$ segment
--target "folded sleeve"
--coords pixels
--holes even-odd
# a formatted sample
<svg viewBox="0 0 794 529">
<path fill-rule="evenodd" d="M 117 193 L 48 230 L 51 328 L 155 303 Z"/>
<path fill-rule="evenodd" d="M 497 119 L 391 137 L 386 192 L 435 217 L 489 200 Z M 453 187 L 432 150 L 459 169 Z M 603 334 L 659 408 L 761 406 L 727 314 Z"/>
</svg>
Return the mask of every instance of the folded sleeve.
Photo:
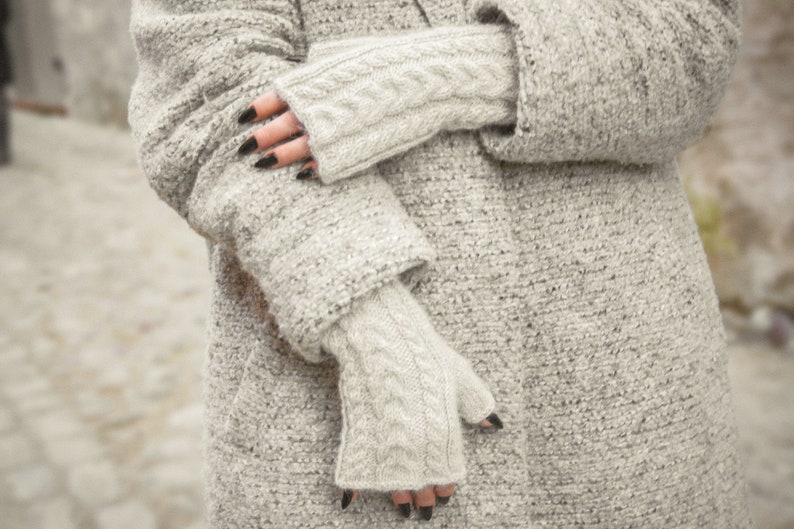
<svg viewBox="0 0 794 529">
<path fill-rule="evenodd" d="M 374 170 L 334 187 L 295 179 L 295 165 L 264 171 L 252 167 L 251 159 L 237 155 L 237 146 L 259 125 L 240 126 L 235 117 L 254 99 L 272 88 L 273 77 L 298 65 L 306 54 L 296 2 L 289 0 L 265 2 L 133 0 L 131 30 L 140 70 L 132 91 L 128 113 L 140 165 L 152 188 L 203 237 L 231 248 L 264 291 L 283 337 L 308 361 L 321 361 L 329 356 L 320 347 L 320 334 L 347 311 L 353 300 L 399 276 L 413 277 L 437 256 L 435 249 L 414 223 L 388 185 Z"/>
<path fill-rule="evenodd" d="M 740 0 L 671 0 L 662 2 L 647 0 L 556 0 L 550 3 L 522 0 L 470 0 L 466 15 L 471 23 L 494 23 L 512 27 L 518 56 L 519 80 L 516 123 L 482 127 L 479 134 L 485 149 L 499 160 L 527 163 L 574 160 L 649 163 L 665 161 L 700 139 L 726 89 L 740 42 Z"/>
<path fill-rule="evenodd" d="M 510 28 L 491 24 L 473 24 L 457 26 L 443 26 L 390 34 L 322 41 L 310 46 L 307 62 L 294 69 L 282 73 L 273 80 L 275 88 L 304 126 L 320 180 L 326 185 L 356 175 L 380 161 L 406 151 L 444 130 L 477 129 L 486 125 L 515 123 L 518 76 L 515 46 Z"/>
</svg>

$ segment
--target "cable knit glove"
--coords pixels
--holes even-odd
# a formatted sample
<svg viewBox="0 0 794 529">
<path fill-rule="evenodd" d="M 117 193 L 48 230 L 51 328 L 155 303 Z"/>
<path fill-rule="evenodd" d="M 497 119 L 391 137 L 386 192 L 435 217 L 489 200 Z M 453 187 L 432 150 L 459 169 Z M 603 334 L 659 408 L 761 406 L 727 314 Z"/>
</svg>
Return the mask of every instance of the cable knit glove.
<svg viewBox="0 0 794 529">
<path fill-rule="evenodd" d="M 480 422 L 493 411 L 495 404 L 492 394 L 480 378 L 474 373 L 468 360 L 453 350 L 435 330 L 424 308 L 398 279 L 354 301 L 349 311 L 323 334 L 323 347 L 336 357 L 340 366 L 339 390 L 342 402 L 342 430 L 335 475 L 336 486 L 349 489 L 402 490 L 417 490 L 427 485 L 452 483 L 461 478 L 465 472 L 460 416 L 472 423 Z"/>
<path fill-rule="evenodd" d="M 317 163 L 319 179 L 326 185 L 351 176 L 363 169 L 421 143 L 443 130 L 476 129 L 486 125 L 515 123 L 518 71 L 514 39 L 510 28 L 504 25 L 478 24 L 473 25 L 438 27 L 401 34 L 360 39 L 363 45 L 350 48 L 342 41 L 343 51 L 309 61 L 274 78 L 273 87 L 305 127 L 312 154 Z"/>
</svg>

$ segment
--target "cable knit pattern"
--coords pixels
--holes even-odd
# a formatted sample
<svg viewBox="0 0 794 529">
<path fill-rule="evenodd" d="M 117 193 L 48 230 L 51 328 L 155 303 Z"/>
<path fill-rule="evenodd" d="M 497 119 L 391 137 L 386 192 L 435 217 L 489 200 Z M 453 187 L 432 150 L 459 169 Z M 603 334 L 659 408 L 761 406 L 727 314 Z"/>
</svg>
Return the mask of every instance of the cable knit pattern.
<svg viewBox="0 0 794 529">
<path fill-rule="evenodd" d="M 335 477 L 338 487 L 383 490 L 418 489 L 429 484 L 453 483 L 463 477 L 465 469 L 458 410 L 469 422 L 479 422 L 494 410 L 494 397 L 472 369 L 469 362 L 452 349 L 433 327 L 426 312 L 398 279 L 354 301 L 350 311 L 327 330 L 323 337 L 323 345 L 338 359 L 340 366 L 339 388 L 343 413 L 341 439 Z M 467 404 L 459 408 L 460 400 Z"/>
<path fill-rule="evenodd" d="M 458 414 L 472 419 L 493 405 L 482 396 L 468 403 L 461 386 L 483 395 L 466 367 L 486 381 L 506 427 L 498 432 L 460 424 L 466 467 L 452 502 L 437 509 L 430 524 L 465 529 L 628 529 L 753 528 L 733 414 L 724 330 L 707 262 L 673 154 L 696 136 L 725 87 L 737 44 L 738 0 L 605 0 L 601 1 L 447 0 L 134 0 L 132 30 L 141 65 L 129 112 L 145 173 L 156 191 L 206 240 L 213 283 L 204 368 L 206 508 L 211 529 L 387 529 L 429 527 L 420 517 L 401 518 L 386 494 L 367 491 L 342 512 L 335 478 L 344 416 L 353 411 L 343 436 L 351 443 L 345 466 L 367 474 L 372 443 L 380 442 L 376 409 L 390 425 L 404 401 L 371 397 L 395 390 L 395 382 L 348 384 L 340 395 L 340 364 L 330 355 L 315 364 L 300 359 L 300 344 L 315 344 L 358 301 L 399 276 L 439 333 L 467 362 L 449 360 L 441 348 L 430 347 L 455 380 Z M 350 39 L 392 37 L 476 23 L 512 30 L 517 66 L 516 123 L 443 131 L 332 185 L 295 179 L 299 163 L 275 170 L 255 170 L 235 149 L 256 125 L 238 127 L 235 116 L 256 97 L 273 88 L 273 78 L 304 65 L 310 48 Z M 379 359 L 350 348 L 347 355 L 364 366 Z M 310 61 L 349 60 L 347 48 Z M 487 99 L 473 98 L 471 113 L 487 112 Z M 388 454 L 400 453 L 407 440 L 397 435 Z M 418 416 L 428 408 L 424 396 L 415 402 Z M 410 335 L 425 337 L 418 326 L 405 326 Z M 412 62 L 408 49 L 394 66 Z M 409 390 L 427 380 L 416 373 Z"/>
<path fill-rule="evenodd" d="M 515 122 L 517 90 L 517 67 L 513 38 L 508 27 L 483 25 L 441 27 L 404 35 L 380 37 L 377 47 L 369 37 L 356 46 L 356 39 L 327 47 L 336 51 L 345 50 L 323 58 L 327 50 L 312 54 L 310 50 L 308 62 L 274 78 L 274 85 L 280 97 L 287 102 L 308 133 L 312 155 L 317 162 L 319 178 L 327 184 L 349 177 L 374 164 L 425 141 L 442 130 L 475 129 L 487 124 L 507 124 Z"/>
</svg>

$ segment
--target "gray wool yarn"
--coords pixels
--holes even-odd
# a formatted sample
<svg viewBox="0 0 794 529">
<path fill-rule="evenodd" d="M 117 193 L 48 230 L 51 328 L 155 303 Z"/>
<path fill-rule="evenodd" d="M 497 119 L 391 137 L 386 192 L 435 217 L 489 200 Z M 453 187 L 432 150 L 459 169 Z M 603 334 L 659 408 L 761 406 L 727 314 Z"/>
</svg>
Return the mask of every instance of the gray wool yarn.
<svg viewBox="0 0 794 529">
<path fill-rule="evenodd" d="M 311 133 L 308 140 L 322 183 L 330 184 L 426 141 L 443 130 L 478 129 L 484 125 L 513 124 L 516 118 L 517 67 L 513 37 L 507 28 L 493 25 L 468 25 L 435 28 L 406 35 L 333 41 L 320 49 L 310 48 L 306 63 L 276 77 L 273 82 L 279 96 L 287 102 L 297 117 Z"/>
<path fill-rule="evenodd" d="M 131 29 L 140 67 L 130 103 L 130 120 L 142 168 L 156 193 L 206 239 L 213 282 L 204 368 L 206 505 L 210 528 L 402 528 L 428 525 L 417 518 L 403 520 L 384 493 L 367 493 L 342 512 L 335 477 L 342 431 L 341 363 L 322 351 L 322 337 L 357 304 L 398 278 L 426 311 L 433 328 L 465 359 L 492 394 L 507 427 L 494 435 L 461 425 L 466 471 L 450 504 L 439 508 L 430 523 L 462 528 L 591 527 L 595 529 L 752 528 L 727 380 L 725 339 L 714 289 L 674 156 L 700 136 L 724 92 L 739 43 L 739 1 L 632 1 L 414 0 L 311 0 L 133 0 Z M 262 171 L 235 150 L 257 125 L 239 127 L 235 119 L 247 103 L 274 87 L 275 79 L 305 65 L 311 45 L 362 37 L 385 40 L 457 26 L 498 24 L 514 38 L 516 83 L 515 122 L 504 118 L 476 129 L 445 130 L 334 183 L 296 181 L 297 165 Z M 377 155 L 377 149 L 364 143 L 356 159 Z M 359 52 L 344 47 L 334 57 Z"/>
<path fill-rule="evenodd" d="M 433 327 L 426 312 L 400 280 L 395 280 L 355 301 L 351 309 L 323 335 L 323 346 L 338 359 L 340 367 L 340 395 L 343 418 L 334 482 L 341 488 L 383 490 L 417 490 L 427 485 L 454 483 L 465 475 L 465 462 L 459 413 L 470 422 L 477 423 L 494 411 L 494 398 L 483 381 L 474 373 L 468 360 L 452 349 Z"/>
</svg>

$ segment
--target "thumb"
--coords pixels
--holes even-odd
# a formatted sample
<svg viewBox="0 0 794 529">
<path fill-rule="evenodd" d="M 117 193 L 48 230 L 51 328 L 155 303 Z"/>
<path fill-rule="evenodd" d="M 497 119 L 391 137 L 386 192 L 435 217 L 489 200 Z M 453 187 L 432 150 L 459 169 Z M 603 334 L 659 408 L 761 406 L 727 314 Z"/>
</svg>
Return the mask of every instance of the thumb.
<svg viewBox="0 0 794 529">
<path fill-rule="evenodd" d="M 495 410 L 495 400 L 491 392 L 483 380 L 475 373 L 469 360 L 450 348 L 448 353 L 450 362 L 457 385 L 458 407 L 459 414 L 469 423 L 478 424 Z"/>
</svg>

